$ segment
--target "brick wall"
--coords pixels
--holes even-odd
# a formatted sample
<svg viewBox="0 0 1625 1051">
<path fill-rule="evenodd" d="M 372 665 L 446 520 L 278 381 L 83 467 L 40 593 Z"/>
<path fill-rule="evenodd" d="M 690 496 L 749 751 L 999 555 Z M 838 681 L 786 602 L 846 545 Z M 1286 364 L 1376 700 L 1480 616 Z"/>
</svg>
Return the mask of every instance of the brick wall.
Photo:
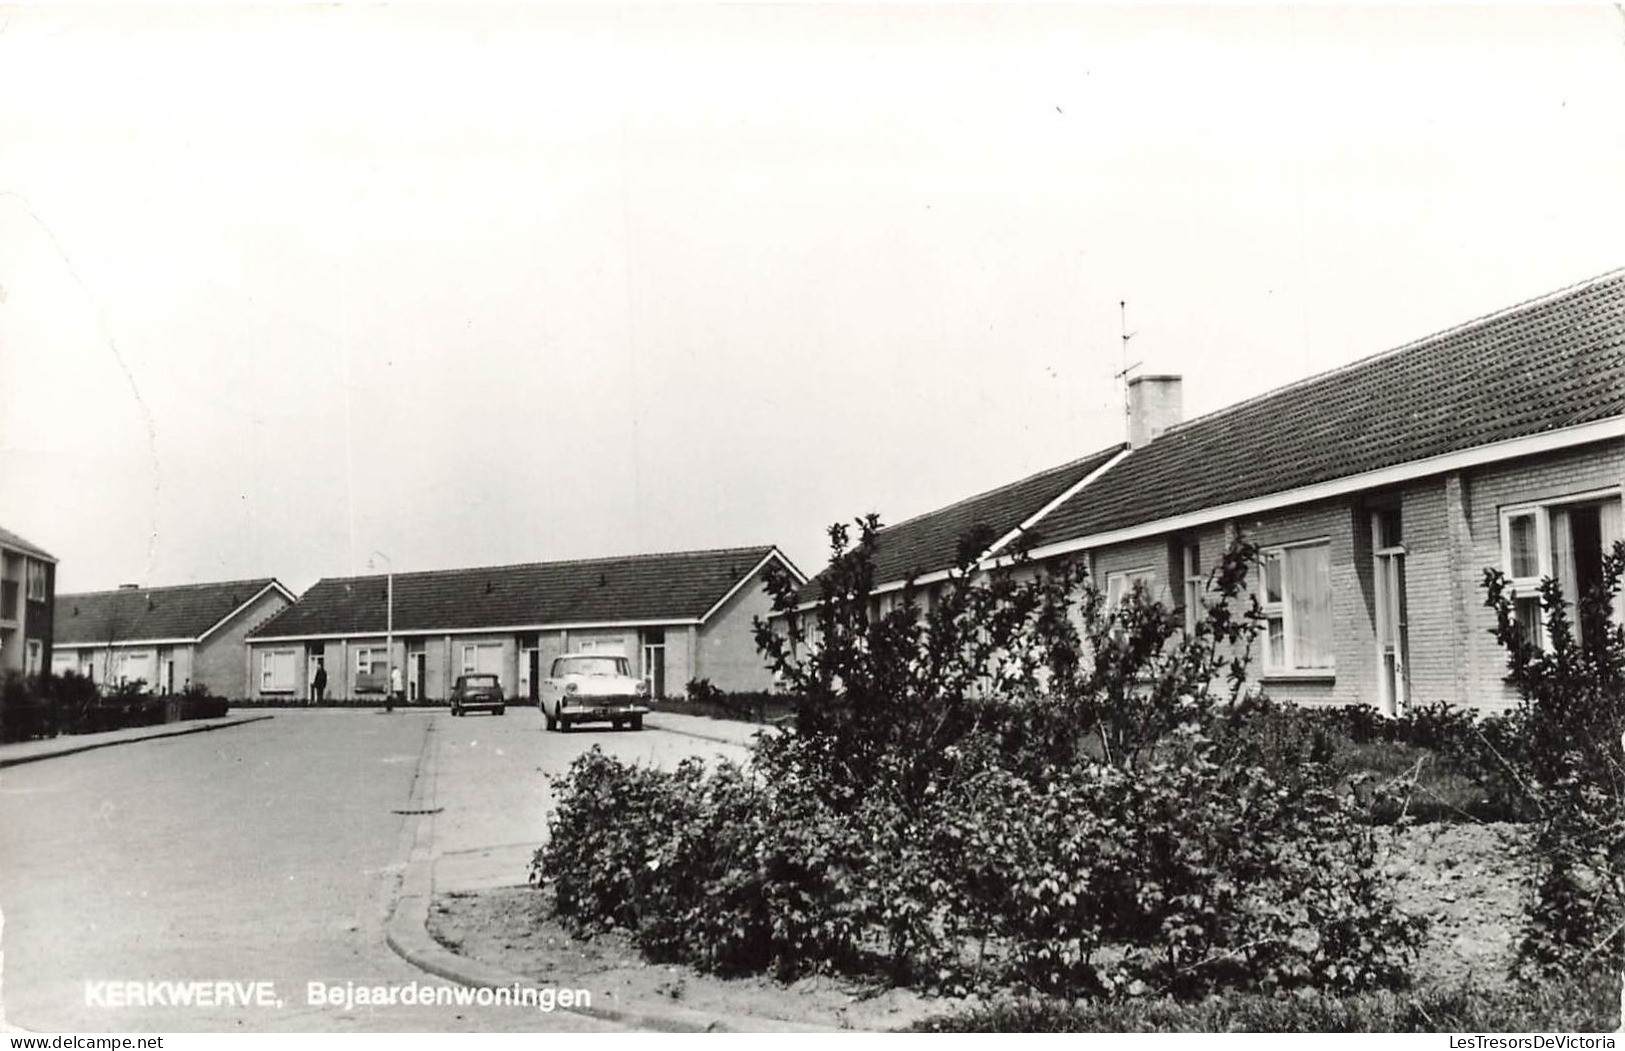
<svg viewBox="0 0 1625 1051">
<path fill-rule="evenodd" d="M 202 683 L 211 693 L 231 699 L 249 697 L 248 665 L 245 659 L 247 633 L 291 604 L 280 592 L 270 589 L 209 636 L 195 649 L 190 677 L 193 684 Z M 183 681 L 177 661 L 177 682 Z"/>
<path fill-rule="evenodd" d="M 691 677 L 708 679 L 717 688 L 730 691 L 753 691 L 771 689 L 772 677 L 765 659 L 755 646 L 753 618 L 767 619 L 772 610 L 772 601 L 764 586 L 762 574 L 755 574 L 698 630 L 695 642 L 696 669 Z M 668 690 L 675 684 L 680 688 L 687 680 L 676 681 L 668 675 Z"/>
<path fill-rule="evenodd" d="M 1477 705 L 1494 711 L 1516 705 L 1517 693 L 1505 683 L 1505 654 L 1490 634 L 1494 621 L 1492 612 L 1483 607 L 1483 573 L 1486 566 L 1507 570 L 1501 554 L 1500 513 L 1504 506 L 1545 501 L 1625 485 L 1625 441 L 1613 440 L 1553 454 L 1527 458 L 1476 470 L 1464 476 L 1464 530 L 1467 534 L 1468 555 L 1458 567 L 1457 584 L 1470 599 L 1466 612 L 1470 624 L 1465 641 L 1470 665 L 1466 688 Z"/>
</svg>

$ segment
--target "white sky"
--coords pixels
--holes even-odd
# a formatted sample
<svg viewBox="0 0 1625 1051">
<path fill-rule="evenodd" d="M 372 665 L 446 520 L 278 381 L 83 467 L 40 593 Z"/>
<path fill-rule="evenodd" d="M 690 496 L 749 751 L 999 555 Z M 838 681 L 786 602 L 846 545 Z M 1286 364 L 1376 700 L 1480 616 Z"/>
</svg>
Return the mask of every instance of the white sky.
<svg viewBox="0 0 1625 1051">
<path fill-rule="evenodd" d="M 376 548 L 401 571 L 773 541 L 810 573 L 823 563 L 825 525 L 875 509 L 890 523 L 1100 448 L 1122 437 L 1118 300 L 1127 300 L 1133 359 L 1183 376 L 1189 417 L 1625 264 L 1625 17 L 1602 3 L 1584 7 L 553 7 L 10 8 L 0 18 L 0 523 L 58 556 L 60 591 L 275 575 L 299 591 L 321 576 L 363 571 Z"/>
</svg>

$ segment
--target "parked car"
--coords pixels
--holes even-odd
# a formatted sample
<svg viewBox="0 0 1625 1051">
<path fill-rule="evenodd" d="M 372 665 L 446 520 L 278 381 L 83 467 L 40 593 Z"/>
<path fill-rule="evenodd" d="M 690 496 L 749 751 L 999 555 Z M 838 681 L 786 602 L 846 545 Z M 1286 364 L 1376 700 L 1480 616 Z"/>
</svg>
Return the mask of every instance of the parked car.
<svg viewBox="0 0 1625 1051">
<path fill-rule="evenodd" d="M 553 660 L 549 674 L 540 684 L 539 701 L 547 729 L 564 731 L 581 722 L 608 721 L 617 729 L 629 724 L 633 730 L 641 730 L 649 693 L 648 683 L 631 675 L 627 658 L 619 655 L 585 653 L 560 656 Z"/>
<path fill-rule="evenodd" d="M 488 710 L 499 716 L 504 714 L 506 705 L 499 679 L 495 674 L 464 674 L 457 677 L 450 698 L 451 715 L 460 716 L 471 710 Z"/>
</svg>

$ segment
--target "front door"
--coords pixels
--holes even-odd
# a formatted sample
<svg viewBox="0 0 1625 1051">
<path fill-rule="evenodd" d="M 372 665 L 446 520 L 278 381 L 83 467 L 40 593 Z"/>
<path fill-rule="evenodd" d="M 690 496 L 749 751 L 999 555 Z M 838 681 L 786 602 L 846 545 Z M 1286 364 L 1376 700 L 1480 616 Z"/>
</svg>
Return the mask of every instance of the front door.
<svg viewBox="0 0 1625 1051">
<path fill-rule="evenodd" d="M 540 695 L 540 655 L 538 649 L 530 649 L 526 651 L 528 664 L 528 698 L 533 704 L 538 702 Z"/>
<path fill-rule="evenodd" d="M 649 684 L 650 695 L 655 698 L 663 698 L 665 694 L 665 649 L 663 632 L 650 632 L 645 635 L 645 642 L 643 650 L 643 677 Z"/>
<path fill-rule="evenodd" d="M 412 701 L 419 701 L 424 699 L 427 678 L 426 671 L 426 651 L 419 650 L 408 655 L 408 698 Z"/>
<path fill-rule="evenodd" d="M 1406 605 L 1404 563 L 1405 549 L 1402 543 L 1399 509 L 1383 509 L 1372 514 L 1374 560 L 1373 573 L 1375 601 L 1379 704 L 1384 713 L 1391 716 L 1402 715 L 1408 705 L 1407 674 Z"/>
</svg>

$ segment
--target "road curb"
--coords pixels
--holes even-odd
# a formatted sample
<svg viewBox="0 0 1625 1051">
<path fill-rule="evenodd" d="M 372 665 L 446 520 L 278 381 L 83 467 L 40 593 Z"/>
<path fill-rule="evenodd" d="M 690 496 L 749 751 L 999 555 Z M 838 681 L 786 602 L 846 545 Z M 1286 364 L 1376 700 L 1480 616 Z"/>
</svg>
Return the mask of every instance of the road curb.
<svg viewBox="0 0 1625 1051">
<path fill-rule="evenodd" d="M 757 735 L 774 731 L 775 727 L 763 724 L 745 724 L 755 728 L 749 739 L 741 741 L 734 737 L 730 737 L 719 734 L 710 734 L 694 730 L 676 727 L 651 720 L 649 716 L 645 716 L 645 726 L 665 732 L 707 741 L 740 747 L 748 747 Z"/>
<path fill-rule="evenodd" d="M 55 749 L 42 750 L 38 753 L 18 756 L 0 756 L 0 769 L 104 748 L 137 743 L 158 739 L 219 730 L 269 720 L 275 717 L 270 714 L 237 717 L 229 717 L 224 721 L 211 721 L 193 725 L 186 723 L 170 724 L 152 733 L 112 740 L 74 742 Z"/>
<path fill-rule="evenodd" d="M 391 950 L 420 970 L 467 987 L 502 989 L 555 989 L 583 984 L 566 979 L 555 980 L 545 986 L 505 970 L 460 955 L 435 940 L 427 929 L 433 893 L 433 857 L 434 788 L 438 753 L 431 724 L 407 810 L 419 814 L 395 901 L 384 926 L 385 940 Z M 611 1007 L 596 1005 L 556 1008 L 561 1011 L 646 1030 L 672 1032 L 833 1032 L 832 1028 L 806 1025 L 755 1016 L 731 1016 L 672 1006 L 631 1004 Z"/>
</svg>

